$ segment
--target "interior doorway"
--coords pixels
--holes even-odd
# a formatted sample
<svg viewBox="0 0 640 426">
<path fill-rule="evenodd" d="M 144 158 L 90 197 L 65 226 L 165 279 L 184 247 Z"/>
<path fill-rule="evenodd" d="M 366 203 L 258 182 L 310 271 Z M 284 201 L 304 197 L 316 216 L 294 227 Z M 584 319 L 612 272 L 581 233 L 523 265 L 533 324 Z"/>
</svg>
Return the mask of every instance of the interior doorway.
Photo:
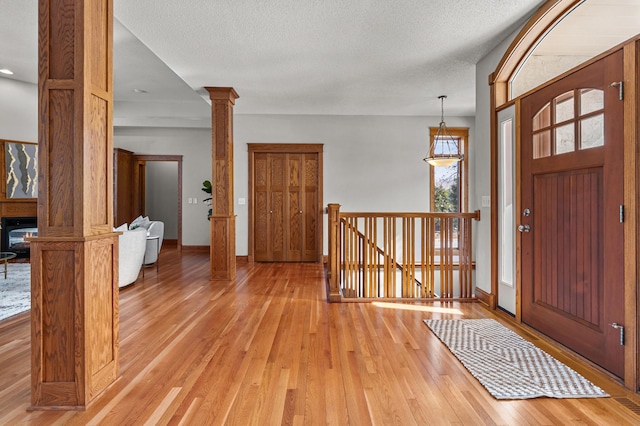
<svg viewBox="0 0 640 426">
<path fill-rule="evenodd" d="M 134 205 L 139 206 L 140 214 L 147 216 L 156 211 L 155 217 L 149 217 L 153 220 L 162 220 L 165 224 L 165 234 L 164 241 L 170 244 L 172 240 L 176 241 L 177 250 L 181 251 L 182 247 L 182 155 L 144 155 L 136 154 L 134 157 L 136 166 L 134 168 L 134 188 L 138 188 L 136 192 L 137 199 Z M 163 215 L 162 210 L 174 202 L 175 209 Z"/>
<path fill-rule="evenodd" d="M 162 220 L 165 224 L 165 241 L 174 240 L 178 250 L 182 250 L 182 155 L 148 155 L 138 154 L 122 149 L 114 148 L 114 225 L 117 226 L 125 222 L 129 222 L 139 215 L 148 216 L 150 206 L 155 212 L 164 209 L 172 211 L 166 217 L 151 217 L 152 220 Z M 154 186 L 153 196 L 149 198 L 147 189 L 149 185 Z"/>
</svg>

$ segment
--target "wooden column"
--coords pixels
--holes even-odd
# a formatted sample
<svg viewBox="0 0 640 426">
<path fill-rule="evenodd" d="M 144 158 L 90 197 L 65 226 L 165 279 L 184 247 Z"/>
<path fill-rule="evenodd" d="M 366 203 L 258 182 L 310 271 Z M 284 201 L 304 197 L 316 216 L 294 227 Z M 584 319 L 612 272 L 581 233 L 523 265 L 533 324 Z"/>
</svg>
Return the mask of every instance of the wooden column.
<svg viewBox="0 0 640 426">
<path fill-rule="evenodd" d="M 212 101 L 212 214 L 210 218 L 210 270 L 212 280 L 234 280 L 236 275 L 235 222 L 233 184 L 233 108 L 235 101 L 239 96 L 232 87 L 206 87 Z"/>
<path fill-rule="evenodd" d="M 39 157 L 38 238 L 31 241 L 32 293 L 31 325 L 32 335 L 32 409 L 56 408 L 69 409 L 82 409 L 116 379 L 118 367 L 118 237 L 113 231 L 112 60 L 112 0 L 39 0 Z"/>
<path fill-rule="evenodd" d="M 328 225 L 329 239 L 328 243 L 329 281 L 329 289 L 328 300 L 331 302 L 340 302 L 342 297 L 341 291 L 339 286 L 340 266 L 340 261 L 339 257 L 340 253 L 340 223 L 339 214 L 340 204 L 329 204 L 327 208 L 328 216 Z"/>
</svg>

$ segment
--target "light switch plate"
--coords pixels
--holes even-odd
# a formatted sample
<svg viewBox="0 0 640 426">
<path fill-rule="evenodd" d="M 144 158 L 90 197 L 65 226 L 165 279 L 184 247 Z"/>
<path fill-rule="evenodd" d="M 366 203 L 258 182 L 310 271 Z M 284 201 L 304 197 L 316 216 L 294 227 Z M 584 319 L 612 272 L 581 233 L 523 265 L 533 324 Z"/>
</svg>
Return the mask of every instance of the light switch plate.
<svg viewBox="0 0 640 426">
<path fill-rule="evenodd" d="M 482 196 L 482 201 L 481 199 L 482 206 L 483 208 L 487 208 L 491 207 L 491 201 L 490 196 Z"/>
</svg>

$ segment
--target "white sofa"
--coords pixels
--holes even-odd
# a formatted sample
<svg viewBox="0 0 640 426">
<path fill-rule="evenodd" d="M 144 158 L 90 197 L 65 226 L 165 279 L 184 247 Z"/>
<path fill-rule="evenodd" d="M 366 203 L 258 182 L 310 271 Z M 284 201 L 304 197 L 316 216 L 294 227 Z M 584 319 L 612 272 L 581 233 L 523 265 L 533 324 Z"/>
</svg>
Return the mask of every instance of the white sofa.
<svg viewBox="0 0 640 426">
<path fill-rule="evenodd" d="M 137 279 L 142 266 L 146 250 L 147 234 L 146 229 L 142 228 L 138 228 L 133 230 L 124 230 L 119 237 L 119 279 L 118 283 L 120 288 L 134 283 Z"/>
</svg>

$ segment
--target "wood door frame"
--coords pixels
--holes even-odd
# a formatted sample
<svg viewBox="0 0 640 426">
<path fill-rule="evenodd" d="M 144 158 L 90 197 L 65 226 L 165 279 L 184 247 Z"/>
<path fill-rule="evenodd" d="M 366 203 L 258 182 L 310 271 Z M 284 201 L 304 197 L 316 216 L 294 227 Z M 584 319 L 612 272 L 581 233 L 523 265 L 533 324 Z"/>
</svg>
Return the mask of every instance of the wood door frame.
<svg viewBox="0 0 640 426">
<path fill-rule="evenodd" d="M 323 227 L 324 223 L 323 214 L 324 210 L 323 199 L 323 144 L 312 144 L 248 143 L 248 218 L 249 222 L 248 227 L 248 262 L 253 264 L 254 260 L 255 244 L 254 237 L 255 233 L 254 226 L 255 220 L 254 189 L 255 169 L 254 171 L 255 159 L 255 154 L 260 153 L 296 154 L 307 153 L 317 154 L 318 158 L 318 197 L 316 209 L 317 213 L 316 244 L 318 245 L 317 250 L 317 262 L 322 262 L 323 258 Z"/>
<path fill-rule="evenodd" d="M 182 252 L 182 190 L 183 186 L 182 179 L 182 171 L 183 155 L 154 155 L 134 154 L 134 186 L 140 182 L 139 169 L 138 165 L 142 162 L 156 161 L 157 162 L 177 162 L 178 167 L 177 210 L 178 217 L 177 219 L 178 223 L 177 238 L 177 246 L 178 252 Z"/>
</svg>

